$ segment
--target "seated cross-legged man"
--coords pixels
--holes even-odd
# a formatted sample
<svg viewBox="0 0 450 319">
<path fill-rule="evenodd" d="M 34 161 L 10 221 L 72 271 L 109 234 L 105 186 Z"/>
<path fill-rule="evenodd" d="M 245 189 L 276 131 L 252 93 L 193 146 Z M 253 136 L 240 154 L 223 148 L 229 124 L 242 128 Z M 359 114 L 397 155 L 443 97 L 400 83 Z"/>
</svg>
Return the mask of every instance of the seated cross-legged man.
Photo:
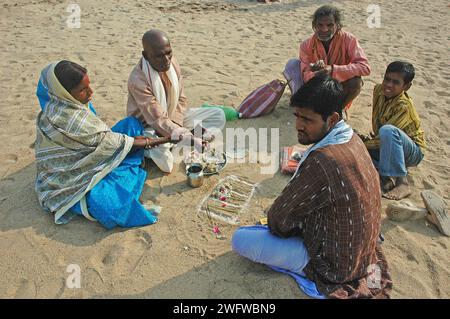
<svg viewBox="0 0 450 319">
<path fill-rule="evenodd" d="M 313 16 L 312 26 L 314 34 L 300 44 L 299 59 L 292 59 L 288 61 L 284 73 L 286 78 L 290 81 L 289 85 L 293 95 L 298 88 L 316 75 L 325 73 L 337 80 L 342 84 L 345 95 L 344 101 L 345 111 L 351 106 L 351 102 L 358 96 L 362 88 L 363 82 L 361 77 L 370 75 L 371 70 L 366 56 L 356 37 L 347 31 L 342 30 L 341 13 L 339 9 L 333 6 L 325 5 L 316 10 Z"/>
<path fill-rule="evenodd" d="M 268 225 L 240 227 L 234 234 L 232 240 L 233 250 L 252 261 L 268 265 L 273 269 L 293 276 L 305 292 L 311 296 L 321 298 L 384 298 L 389 297 L 392 285 L 385 257 L 378 242 L 381 224 L 381 199 L 378 174 L 363 143 L 348 124 L 342 120 L 342 110 L 344 99 L 344 94 L 341 83 L 327 75 L 321 75 L 310 80 L 292 96 L 291 103 L 296 119 L 296 129 L 299 142 L 304 145 L 312 144 L 302 157 L 297 170 L 287 185 L 267 211 Z"/>
<path fill-rule="evenodd" d="M 219 108 L 187 108 L 187 99 L 184 93 L 184 87 L 180 68 L 176 60 L 173 56 L 171 45 L 167 35 L 162 31 L 154 29 L 144 33 L 142 40 L 143 50 L 141 58 L 130 74 L 128 82 L 128 94 L 127 111 L 128 115 L 138 118 L 146 128 L 146 135 L 151 137 L 164 136 L 177 140 L 181 138 L 193 143 L 200 150 L 202 146 L 202 138 L 195 133 L 195 137 L 191 132 L 197 124 L 208 130 L 214 135 L 214 131 L 223 129 L 225 122 L 225 113 Z M 174 159 L 171 149 L 173 145 L 169 143 L 146 151 L 145 156 L 152 159 L 163 172 L 170 173 L 173 169 Z"/>
</svg>

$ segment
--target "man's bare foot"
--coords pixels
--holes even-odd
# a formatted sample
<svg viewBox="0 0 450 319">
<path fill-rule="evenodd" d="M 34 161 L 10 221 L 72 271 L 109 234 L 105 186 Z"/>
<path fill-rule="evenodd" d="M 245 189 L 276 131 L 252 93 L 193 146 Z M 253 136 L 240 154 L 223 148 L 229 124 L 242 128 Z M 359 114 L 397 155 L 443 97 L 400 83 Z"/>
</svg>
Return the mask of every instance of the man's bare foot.
<svg viewBox="0 0 450 319">
<path fill-rule="evenodd" d="M 392 189 L 392 190 L 388 192 L 383 194 L 382 196 L 388 199 L 395 200 L 399 200 L 408 197 L 411 193 L 411 191 L 409 185 L 407 184 L 402 183 Z"/>
<path fill-rule="evenodd" d="M 395 185 L 394 180 L 390 177 L 384 176 L 380 176 L 380 181 L 382 194 L 390 191 L 394 189 Z"/>
</svg>

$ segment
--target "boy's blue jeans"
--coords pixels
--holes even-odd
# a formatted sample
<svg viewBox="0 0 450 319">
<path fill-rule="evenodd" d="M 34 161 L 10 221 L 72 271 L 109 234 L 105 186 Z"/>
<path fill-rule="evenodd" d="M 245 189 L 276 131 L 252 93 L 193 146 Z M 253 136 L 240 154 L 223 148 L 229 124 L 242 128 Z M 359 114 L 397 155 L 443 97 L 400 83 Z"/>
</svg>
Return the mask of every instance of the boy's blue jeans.
<svg viewBox="0 0 450 319">
<path fill-rule="evenodd" d="M 380 150 L 368 150 L 381 176 L 400 177 L 407 175 L 407 167 L 417 166 L 422 160 L 424 156 L 418 145 L 405 133 L 400 129 L 392 125 L 384 125 L 379 129 L 380 145 Z"/>
</svg>

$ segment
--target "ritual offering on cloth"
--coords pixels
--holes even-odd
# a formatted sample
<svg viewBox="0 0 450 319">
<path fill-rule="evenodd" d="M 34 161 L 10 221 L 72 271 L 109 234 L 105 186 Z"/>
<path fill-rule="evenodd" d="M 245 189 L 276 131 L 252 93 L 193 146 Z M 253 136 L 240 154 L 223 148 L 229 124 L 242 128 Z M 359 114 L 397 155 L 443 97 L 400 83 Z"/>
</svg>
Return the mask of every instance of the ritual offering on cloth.
<svg viewBox="0 0 450 319">
<path fill-rule="evenodd" d="M 187 171 L 192 164 L 198 164 L 202 165 L 203 169 L 203 175 L 210 175 L 217 174 L 225 168 L 227 161 L 225 154 L 214 149 L 210 149 L 202 153 L 195 151 L 191 152 L 184 160 L 186 167 Z"/>
<path fill-rule="evenodd" d="M 257 185 L 242 177 L 231 175 L 218 182 L 214 187 L 211 193 L 203 199 L 200 205 L 199 212 L 209 217 L 234 225 L 239 224 L 240 215 L 246 210 Z"/>
</svg>

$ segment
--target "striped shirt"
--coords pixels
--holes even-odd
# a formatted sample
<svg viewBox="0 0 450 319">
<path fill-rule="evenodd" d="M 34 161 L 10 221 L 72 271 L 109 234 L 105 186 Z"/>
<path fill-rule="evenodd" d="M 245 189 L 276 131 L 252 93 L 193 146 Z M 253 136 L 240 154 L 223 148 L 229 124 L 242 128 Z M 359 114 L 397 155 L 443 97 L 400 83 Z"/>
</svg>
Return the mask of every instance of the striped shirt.
<svg viewBox="0 0 450 319">
<path fill-rule="evenodd" d="M 379 132 L 381 126 L 389 124 L 394 126 L 400 129 L 408 135 L 420 148 L 423 153 L 426 146 L 424 135 L 424 132 L 421 128 L 419 117 L 413 104 L 412 100 L 406 92 L 403 93 L 391 99 L 386 99 L 382 92 L 382 85 L 379 84 L 374 87 L 373 98 L 372 127 L 375 137 L 374 138 L 365 142 L 368 149 L 376 149 L 380 147 Z"/>
<path fill-rule="evenodd" d="M 289 183 L 268 211 L 268 224 L 272 233 L 281 237 L 300 236 L 303 240 L 311 259 L 304 271 L 308 277 L 315 282 L 319 291 L 326 296 L 338 298 L 355 298 L 388 297 L 392 286 L 385 258 L 378 244 L 381 224 L 381 198 L 378 174 L 364 145 L 358 136 L 354 135 L 348 143 L 323 147 L 313 151 L 302 164 L 297 174 Z M 368 281 L 370 269 L 375 268 L 380 270 L 379 284 L 371 287 Z"/>
</svg>

